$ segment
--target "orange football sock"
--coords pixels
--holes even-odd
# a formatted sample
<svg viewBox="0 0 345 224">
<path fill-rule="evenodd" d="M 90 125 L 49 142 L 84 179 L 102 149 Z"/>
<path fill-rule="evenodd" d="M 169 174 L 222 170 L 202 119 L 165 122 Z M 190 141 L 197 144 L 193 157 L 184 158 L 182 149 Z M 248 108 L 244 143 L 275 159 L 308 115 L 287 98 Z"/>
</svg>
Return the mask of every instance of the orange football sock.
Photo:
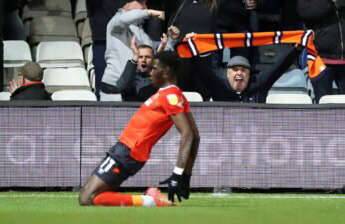
<svg viewBox="0 0 345 224">
<path fill-rule="evenodd" d="M 148 196 L 138 195 L 123 194 L 116 192 L 105 192 L 98 194 L 93 200 L 93 204 L 95 205 L 108 206 L 138 206 L 136 207 L 145 206 L 150 207 L 154 206 L 154 202 L 152 198 L 153 197 Z"/>
<path fill-rule="evenodd" d="M 117 192 L 104 192 L 99 194 L 93 199 L 93 203 L 94 205 L 113 206 L 133 206 L 133 204 L 132 195 L 122 194 L 121 194 Z"/>
</svg>

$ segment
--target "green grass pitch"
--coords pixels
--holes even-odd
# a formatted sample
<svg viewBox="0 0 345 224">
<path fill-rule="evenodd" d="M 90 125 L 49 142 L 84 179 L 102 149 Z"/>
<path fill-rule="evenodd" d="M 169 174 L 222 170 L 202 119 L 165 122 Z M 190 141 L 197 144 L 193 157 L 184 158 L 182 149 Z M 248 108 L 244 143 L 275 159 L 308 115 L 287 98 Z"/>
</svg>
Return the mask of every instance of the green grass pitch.
<svg viewBox="0 0 345 224">
<path fill-rule="evenodd" d="M 73 224 L 82 223 L 99 223 L 106 224 L 110 223 L 129 224 L 176 224 L 180 223 L 193 224 L 219 224 L 223 223 L 230 224 L 248 224 L 252 223 L 269 224 L 316 224 L 320 223 L 329 224 L 338 224 L 345 223 L 345 195 L 323 194 L 318 195 L 314 194 L 229 194 L 221 196 L 203 193 L 204 194 L 194 193 L 190 199 L 175 207 L 165 208 L 137 208 L 115 207 L 82 207 L 77 204 L 77 193 L 67 192 L 35 193 L 37 192 L 4 192 L 0 194 L 0 224 L 42 224 L 69 223 Z"/>
</svg>

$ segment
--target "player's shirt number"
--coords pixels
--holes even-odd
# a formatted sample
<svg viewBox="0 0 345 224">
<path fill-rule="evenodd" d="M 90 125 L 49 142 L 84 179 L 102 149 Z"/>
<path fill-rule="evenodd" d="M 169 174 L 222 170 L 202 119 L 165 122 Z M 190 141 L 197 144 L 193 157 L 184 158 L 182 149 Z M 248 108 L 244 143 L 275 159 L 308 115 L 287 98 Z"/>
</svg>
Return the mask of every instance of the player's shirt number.
<svg viewBox="0 0 345 224">
<path fill-rule="evenodd" d="M 108 156 L 100 166 L 98 170 L 98 173 L 101 174 L 108 172 L 113 166 L 114 165 L 116 164 L 116 161 L 109 156 Z"/>
</svg>

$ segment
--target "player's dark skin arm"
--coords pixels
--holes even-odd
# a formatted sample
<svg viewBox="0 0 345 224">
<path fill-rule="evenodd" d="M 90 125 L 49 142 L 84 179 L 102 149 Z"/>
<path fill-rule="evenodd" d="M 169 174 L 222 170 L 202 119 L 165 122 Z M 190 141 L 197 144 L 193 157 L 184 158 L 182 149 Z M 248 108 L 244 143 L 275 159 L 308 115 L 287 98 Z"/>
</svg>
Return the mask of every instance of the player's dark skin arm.
<svg viewBox="0 0 345 224">
<path fill-rule="evenodd" d="M 190 175 L 192 174 L 192 171 L 196 157 L 198 152 L 200 140 L 199 132 L 197 127 L 193 116 L 192 113 L 188 113 L 186 114 L 192 129 L 194 136 L 194 137 L 193 141 L 189 158 L 187 162 L 187 164 L 184 171 L 185 174 Z"/>
<path fill-rule="evenodd" d="M 199 144 L 195 144 L 196 137 L 193 130 L 193 125 L 192 125 L 188 115 L 184 113 L 180 113 L 176 115 L 172 115 L 171 117 L 177 129 L 181 135 L 180 145 L 177 159 L 176 166 L 180 168 L 185 169 L 192 167 L 191 163 L 194 163 L 194 159 L 189 159 L 193 156 L 191 156 L 193 146 L 193 144 L 197 146 Z M 196 153 L 192 153 L 195 154 L 196 156 Z"/>
</svg>

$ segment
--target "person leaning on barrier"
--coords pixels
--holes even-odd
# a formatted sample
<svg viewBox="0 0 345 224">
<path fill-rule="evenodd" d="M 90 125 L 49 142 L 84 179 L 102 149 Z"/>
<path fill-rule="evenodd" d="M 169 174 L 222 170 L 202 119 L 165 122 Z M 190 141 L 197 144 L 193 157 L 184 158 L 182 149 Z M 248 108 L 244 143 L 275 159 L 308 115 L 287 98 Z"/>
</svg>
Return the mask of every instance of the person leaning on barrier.
<svg viewBox="0 0 345 224">
<path fill-rule="evenodd" d="M 267 71 L 254 72 L 248 60 L 242 56 L 235 56 L 230 59 L 227 66 L 226 74 L 223 76 L 215 75 L 211 70 L 202 74 L 208 74 L 201 77 L 210 90 L 211 96 L 214 101 L 248 102 L 259 103 L 265 103 L 266 96 L 268 91 L 272 86 L 283 74 L 290 66 L 298 56 L 300 52 L 300 47 L 293 47 L 288 50 L 286 54 L 280 57 L 275 65 L 274 65 Z"/>
<path fill-rule="evenodd" d="M 44 83 L 42 82 L 43 76 L 43 71 L 39 64 L 34 62 L 27 62 L 21 69 L 20 75 L 15 79 L 11 80 L 9 83 L 9 91 L 11 94 L 10 100 L 51 100 L 51 95 L 46 91 Z"/>
</svg>

